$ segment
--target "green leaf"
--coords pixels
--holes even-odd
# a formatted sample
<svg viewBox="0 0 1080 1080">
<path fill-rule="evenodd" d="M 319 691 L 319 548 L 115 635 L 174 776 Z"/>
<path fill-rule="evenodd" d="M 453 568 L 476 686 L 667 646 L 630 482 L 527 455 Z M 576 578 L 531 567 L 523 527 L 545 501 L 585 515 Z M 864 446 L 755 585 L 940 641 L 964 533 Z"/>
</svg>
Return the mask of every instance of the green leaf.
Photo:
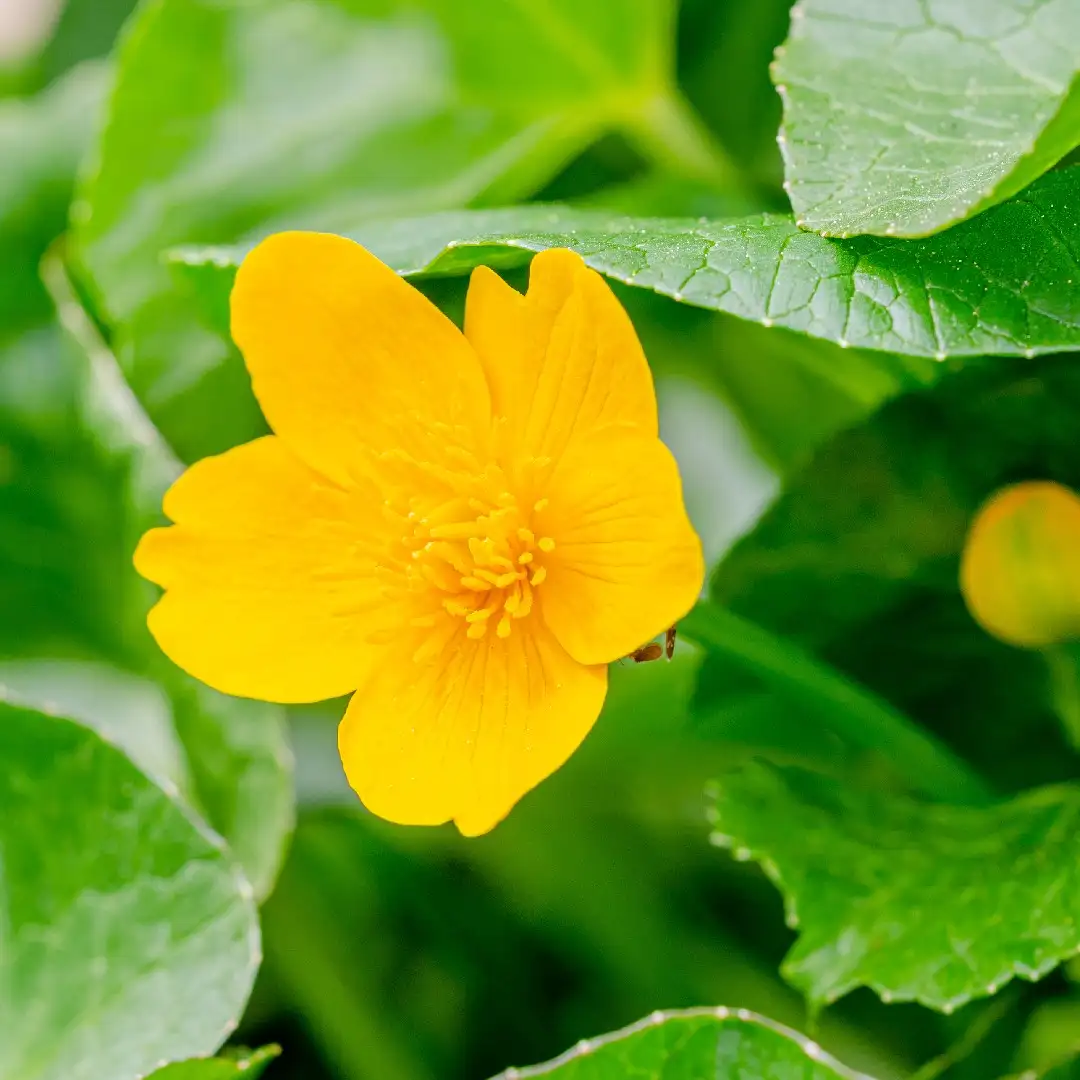
<svg viewBox="0 0 1080 1080">
<path fill-rule="evenodd" d="M 276 1046 L 267 1046 L 254 1051 L 234 1051 L 228 1056 L 213 1058 L 196 1059 L 173 1063 L 155 1071 L 147 1080 L 257 1080 L 269 1064 L 280 1055 L 280 1048 Z"/>
<path fill-rule="evenodd" d="M 287 226 L 326 227 L 332 223 L 524 197 L 536 191 L 572 157 L 609 130 L 625 129 L 653 148 L 680 133 L 688 147 L 666 152 L 693 156 L 686 170 L 710 173 L 711 156 L 671 81 L 674 9 L 671 0 L 549 0 L 542 4 L 508 4 L 501 0 L 327 0 L 322 4 L 285 0 L 252 5 L 241 0 L 166 0 L 141 6 L 124 39 L 96 171 L 87 179 L 74 218 L 80 259 L 114 332 L 118 356 L 136 393 L 183 460 L 225 448 L 263 430 L 239 360 L 227 345 L 198 325 L 197 313 L 173 289 L 159 253 L 187 241 L 225 242 Z"/>
<path fill-rule="evenodd" d="M 66 607 L 46 606 L 38 639 L 27 642 L 24 620 L 11 620 L 10 641 L 0 634 L 0 655 L 78 654 L 111 663 L 159 684 L 168 696 L 169 723 L 184 752 L 176 783 L 227 841 L 261 899 L 272 889 L 293 824 L 294 795 L 284 710 L 278 706 L 226 697 L 198 684 L 166 660 L 146 629 L 145 612 L 155 592 L 135 574 L 130 557 L 143 530 L 161 520 L 161 496 L 181 467 L 140 408 L 68 284 L 61 264 L 53 257 L 44 272 L 63 328 L 80 408 L 64 429 L 74 445 L 67 452 L 55 438 L 36 444 L 32 466 L 18 472 L 26 483 L 17 485 L 5 520 L 12 550 L 0 547 L 0 598 L 10 589 L 17 599 L 33 584 L 30 595 L 56 596 Z M 24 566 L 39 557 L 43 547 L 49 555 L 43 589 L 40 568 Z M 54 469 L 63 482 L 51 482 Z"/>
<path fill-rule="evenodd" d="M 967 612 L 959 592 L 959 558 L 970 521 L 979 505 L 997 488 L 1026 479 L 1049 479 L 1080 488 L 1080 447 L 1074 419 L 1080 406 L 1080 374 L 1074 356 L 977 367 L 890 403 L 869 420 L 832 440 L 789 483 L 783 495 L 715 571 L 710 598 L 833 666 L 931 728 L 985 773 L 996 788 L 1007 791 L 1068 778 L 1077 770 L 1053 707 L 1051 674 L 1042 655 L 1009 647 L 984 634 Z M 698 699 L 710 708 L 736 702 L 755 685 L 733 680 L 722 663 L 705 662 Z M 828 724 L 821 714 L 807 718 Z"/>
<path fill-rule="evenodd" d="M 122 753 L 81 724 L 0 702 L 0 867 L 0 1075 L 19 1080 L 134 1080 L 168 1059 L 213 1052 L 233 1029 L 249 994 L 259 958 L 259 928 L 249 885 L 212 835 L 141 773 Z"/>
<path fill-rule="evenodd" d="M 172 785 L 176 790 L 187 793 L 190 789 L 187 761 L 174 726 L 170 702 L 160 687 L 151 681 L 96 661 L 31 658 L 0 661 L 0 692 L 9 691 L 22 701 L 32 703 L 49 712 L 70 718 L 96 731 L 102 738 L 123 750 L 141 770 L 156 780 L 161 786 Z"/>
<path fill-rule="evenodd" d="M 528 1077 L 554 1076 L 561 1080 L 623 1080 L 627 1075 L 646 1080 L 663 1080 L 670 1077 L 710 1077 L 714 1080 L 785 1080 L 797 1076 L 802 1080 L 870 1080 L 840 1065 L 813 1042 L 749 1011 L 722 1008 L 656 1012 L 636 1024 L 609 1035 L 583 1040 L 560 1057 L 536 1067 L 506 1070 L 496 1080 L 523 1080 Z"/>
<path fill-rule="evenodd" d="M 773 76 L 785 104 L 780 144 L 785 158 L 788 191 L 801 226 L 829 235 L 925 236 L 1020 191 L 1080 143 L 1080 90 L 1071 89 L 1080 69 L 1080 8 L 1070 0 L 981 0 L 976 4 L 881 4 L 871 0 L 801 0 L 792 10 L 791 33 L 778 54 Z"/>
<path fill-rule="evenodd" d="M 733 850 L 737 859 L 756 859 L 784 894 L 788 923 L 801 934 L 782 965 L 785 976 L 807 994 L 815 1008 L 831 1002 L 857 986 L 870 986 L 886 1001 L 912 1000 L 948 1013 L 975 997 L 993 994 L 1014 976 L 1037 980 L 1080 949 L 1075 903 L 1080 861 L 1080 789 L 1073 786 L 1045 787 L 991 807 L 934 806 L 880 790 L 859 791 L 813 773 L 754 764 L 724 778 L 712 790 L 713 843 Z"/>
<path fill-rule="evenodd" d="M 91 140 L 97 108 L 105 88 L 106 72 L 102 66 L 84 65 L 35 98 L 0 102 L 0 249 L 5 253 L 0 268 L 0 340 L 5 340 L 47 318 L 50 305 L 38 277 L 38 265 L 47 246 L 65 227 L 77 163 Z"/>
<path fill-rule="evenodd" d="M 617 281 L 766 325 L 785 327 L 840 344 L 937 359 L 993 354 L 1025 356 L 1080 347 L 1080 321 L 1074 293 L 1078 254 L 1067 239 L 1080 212 L 1080 167 L 1049 175 L 1027 193 L 943 235 L 915 243 L 864 237 L 839 242 L 801 231 L 789 216 L 768 215 L 735 220 L 637 219 L 542 205 L 482 212 L 460 212 L 343 228 L 406 276 L 463 274 L 481 262 L 500 268 L 523 265 L 538 250 L 565 246 L 580 252 L 591 266 Z M 220 325 L 235 269 L 246 248 L 185 249 L 171 256 L 178 272 Z"/>
</svg>

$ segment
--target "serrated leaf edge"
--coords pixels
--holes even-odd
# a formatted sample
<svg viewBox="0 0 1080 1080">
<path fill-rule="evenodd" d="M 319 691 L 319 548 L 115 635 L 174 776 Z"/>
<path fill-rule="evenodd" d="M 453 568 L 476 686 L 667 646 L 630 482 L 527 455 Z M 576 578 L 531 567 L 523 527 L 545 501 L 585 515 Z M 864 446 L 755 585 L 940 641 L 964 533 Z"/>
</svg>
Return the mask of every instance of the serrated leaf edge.
<svg viewBox="0 0 1080 1080">
<path fill-rule="evenodd" d="M 1076 947 L 1053 958 L 1035 968 L 1015 962 L 986 983 L 984 989 L 946 998 L 936 998 L 916 992 L 898 991 L 875 980 L 851 980 L 819 999 L 791 972 L 788 953 L 781 965 L 781 973 L 789 983 L 804 993 L 812 1006 L 816 1008 L 830 1005 L 857 987 L 865 986 L 873 991 L 885 1004 L 913 1002 L 949 1015 L 974 1000 L 994 995 L 1016 977 L 1034 983 L 1044 977 L 1063 963 L 1080 955 L 1080 942 Z M 794 890 L 790 889 L 777 864 L 765 852 L 744 844 L 736 838 L 720 830 L 720 814 L 713 802 L 719 797 L 720 783 L 714 781 L 706 786 L 706 816 L 712 830 L 708 841 L 715 847 L 729 851 L 736 861 L 756 863 L 782 895 L 786 926 L 800 932 L 801 926 Z"/>
</svg>

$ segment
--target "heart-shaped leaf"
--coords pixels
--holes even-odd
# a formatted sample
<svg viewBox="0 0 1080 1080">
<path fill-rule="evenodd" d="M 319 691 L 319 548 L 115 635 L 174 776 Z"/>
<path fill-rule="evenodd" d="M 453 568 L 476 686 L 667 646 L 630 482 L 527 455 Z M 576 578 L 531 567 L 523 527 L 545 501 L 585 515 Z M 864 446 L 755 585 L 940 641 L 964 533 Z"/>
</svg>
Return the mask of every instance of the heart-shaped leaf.
<svg viewBox="0 0 1080 1080">
<path fill-rule="evenodd" d="M 0 867 L 0 1076 L 31 1080 L 135 1080 L 165 1061 L 213 1052 L 232 1031 L 249 994 L 260 956 L 258 923 L 250 886 L 214 837 L 101 736 L 74 722 L 0 701 Z"/>
<path fill-rule="evenodd" d="M 828 235 L 922 236 L 937 231 L 1019 191 L 1080 143 L 1080 90 L 1072 89 L 1080 67 L 1080 8 L 1071 0 L 980 0 L 976 3 L 881 3 L 876 0 L 799 0 L 792 10 L 790 37 L 778 53 L 773 75 L 785 104 L 780 144 L 785 159 L 788 190 L 800 225 Z"/>
</svg>

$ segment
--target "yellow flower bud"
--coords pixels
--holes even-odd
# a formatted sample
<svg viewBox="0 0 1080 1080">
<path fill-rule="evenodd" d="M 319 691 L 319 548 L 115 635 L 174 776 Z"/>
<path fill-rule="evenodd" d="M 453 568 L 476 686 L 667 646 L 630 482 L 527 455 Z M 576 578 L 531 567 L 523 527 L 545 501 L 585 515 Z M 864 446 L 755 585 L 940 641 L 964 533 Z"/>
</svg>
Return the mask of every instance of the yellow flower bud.
<svg viewBox="0 0 1080 1080">
<path fill-rule="evenodd" d="M 960 575 L 961 590 L 971 614 L 987 632 L 1012 645 L 1038 649 L 1080 637 L 1080 496 L 1055 482 L 1039 481 L 1018 484 L 998 491 L 981 507 L 971 526 L 963 552 Z"/>
</svg>

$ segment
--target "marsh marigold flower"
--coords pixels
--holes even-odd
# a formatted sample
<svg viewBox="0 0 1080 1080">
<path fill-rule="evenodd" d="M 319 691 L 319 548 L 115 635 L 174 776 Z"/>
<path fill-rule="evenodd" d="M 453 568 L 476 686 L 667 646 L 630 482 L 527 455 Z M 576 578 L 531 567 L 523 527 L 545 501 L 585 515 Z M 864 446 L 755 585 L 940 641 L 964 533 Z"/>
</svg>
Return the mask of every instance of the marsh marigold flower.
<svg viewBox="0 0 1080 1080">
<path fill-rule="evenodd" d="M 961 567 L 961 589 L 972 615 L 990 634 L 1019 647 L 1040 648 L 1080 638 L 1080 499 L 1074 492 L 1054 482 L 1037 481 L 1018 484 L 996 492 L 977 513 L 966 540 Z"/>
<path fill-rule="evenodd" d="M 649 369 L 629 318 L 602 278 L 567 250 L 536 255 L 524 297 L 483 266 L 471 276 L 463 333 L 425 297 L 357 244 L 332 235 L 284 232 L 255 247 L 239 269 L 231 300 L 232 331 L 273 434 L 195 464 L 168 490 L 163 509 L 174 525 L 147 533 L 136 552 L 137 569 L 166 590 L 148 618 L 158 644 L 179 666 L 221 692 L 290 704 L 353 694 L 338 732 L 341 757 L 350 783 L 371 812 L 400 823 L 430 824 L 453 820 L 465 835 L 487 832 L 576 749 L 595 722 L 605 696 L 608 664 L 660 632 L 692 607 L 704 579 L 701 546 L 685 514 L 676 464 L 658 437 L 656 402 Z"/>
</svg>

